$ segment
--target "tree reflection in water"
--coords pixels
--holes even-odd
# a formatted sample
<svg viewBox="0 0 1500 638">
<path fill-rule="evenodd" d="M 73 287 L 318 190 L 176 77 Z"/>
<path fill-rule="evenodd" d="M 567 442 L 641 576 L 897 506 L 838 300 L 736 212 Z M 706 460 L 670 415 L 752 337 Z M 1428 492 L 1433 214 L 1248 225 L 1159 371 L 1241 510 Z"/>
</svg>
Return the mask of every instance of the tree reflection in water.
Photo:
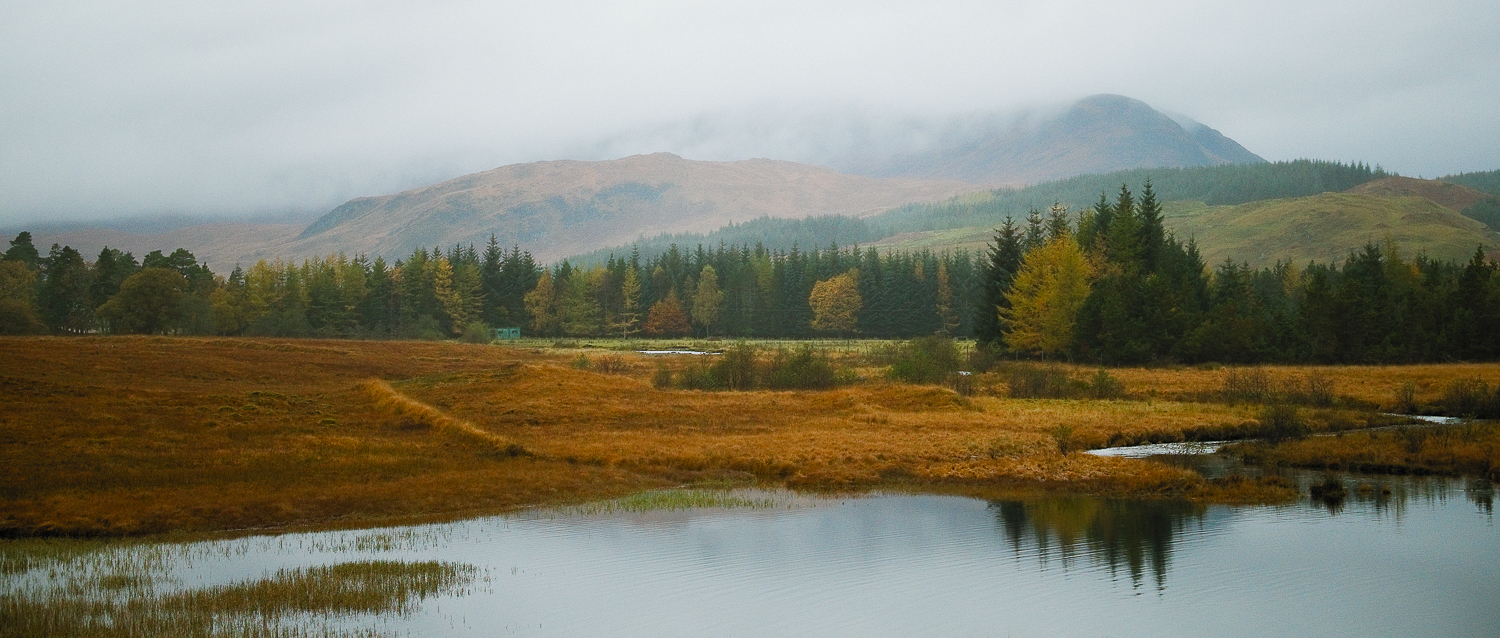
<svg viewBox="0 0 1500 638">
<path fill-rule="evenodd" d="M 1107 565 L 1112 576 L 1117 578 L 1121 569 L 1128 571 L 1134 587 L 1141 588 L 1148 570 L 1158 591 L 1164 590 L 1175 538 L 1189 525 L 1200 525 L 1207 511 L 1203 505 L 1179 501 L 1137 501 L 1075 497 L 1063 497 L 1032 501 L 991 501 L 989 506 L 1018 557 L 1033 550 L 1045 565 L 1055 552 L 1066 570 L 1079 554 Z"/>
</svg>

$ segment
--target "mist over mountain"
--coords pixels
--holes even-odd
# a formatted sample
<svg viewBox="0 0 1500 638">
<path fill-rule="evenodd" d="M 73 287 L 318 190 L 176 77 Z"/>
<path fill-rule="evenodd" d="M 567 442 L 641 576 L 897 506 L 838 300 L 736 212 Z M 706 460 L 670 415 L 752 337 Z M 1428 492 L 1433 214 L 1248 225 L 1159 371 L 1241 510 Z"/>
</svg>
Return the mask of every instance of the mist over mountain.
<svg viewBox="0 0 1500 638">
<path fill-rule="evenodd" d="M 313 223 L 284 249 L 294 254 L 346 252 L 399 258 L 417 248 L 465 244 L 484 245 L 493 234 L 501 245 L 521 245 L 542 260 L 556 259 L 665 232 L 706 232 L 734 223 L 760 218 L 798 218 L 817 215 L 869 216 L 902 204 L 937 200 L 978 189 L 975 185 L 954 181 L 852 176 L 821 167 L 767 159 L 715 162 L 688 160 L 666 152 L 598 162 L 556 161 L 511 165 L 396 194 L 351 200 Z"/>
<path fill-rule="evenodd" d="M 285 223 L 267 227 L 263 237 L 242 226 L 172 228 L 169 236 L 215 267 L 279 258 L 296 259 L 339 253 L 399 258 L 416 249 L 486 243 L 492 234 L 503 246 L 519 245 L 545 262 L 663 234 L 708 233 L 730 224 L 760 219 L 797 219 L 828 215 L 865 217 L 908 204 L 939 201 L 999 185 L 1012 185 L 1146 167 L 1195 167 L 1264 162 L 1258 156 L 1209 127 L 1120 95 L 1096 95 L 1064 107 L 924 120 L 878 120 L 859 113 L 829 113 L 805 118 L 772 111 L 747 120 L 709 118 L 683 122 L 680 126 L 605 140 L 579 157 L 639 148 L 653 152 L 597 161 L 562 160 L 508 165 L 401 192 L 356 198 L 326 213 L 291 237 Z M 760 148 L 782 159 L 688 160 L 661 148 L 685 149 L 702 158 Z M 143 228 L 127 237 L 131 246 L 145 246 L 151 232 Z M 125 238 L 119 229 L 95 235 L 94 241 Z M 88 236 L 74 229 L 71 238 Z"/>
<path fill-rule="evenodd" d="M 994 120 L 967 135 L 959 136 L 930 151 L 851 162 L 845 169 L 859 174 L 950 179 L 996 185 L 1035 183 L 1074 176 L 1138 168 L 1185 167 L 1258 163 L 1266 161 L 1210 127 L 1182 118 L 1175 119 L 1138 100 L 1116 95 L 1096 95 L 1080 101 L 1058 115 L 1026 114 L 1007 124 Z"/>
</svg>

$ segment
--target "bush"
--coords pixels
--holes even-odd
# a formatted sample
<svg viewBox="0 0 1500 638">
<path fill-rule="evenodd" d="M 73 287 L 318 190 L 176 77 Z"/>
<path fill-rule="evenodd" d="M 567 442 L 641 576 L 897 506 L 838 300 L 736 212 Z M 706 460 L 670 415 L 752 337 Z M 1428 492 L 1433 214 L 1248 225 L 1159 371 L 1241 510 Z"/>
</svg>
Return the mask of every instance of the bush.
<svg viewBox="0 0 1500 638">
<path fill-rule="evenodd" d="M 480 344 L 490 342 L 490 332 L 488 326 L 481 322 L 469 322 L 465 326 L 460 338 L 461 342 Z"/>
<path fill-rule="evenodd" d="M 1221 393 L 1224 400 L 1232 404 L 1240 402 L 1255 403 L 1262 403 L 1270 399 L 1272 393 L 1270 380 L 1266 372 L 1260 368 L 1243 369 L 1239 368 L 1232 368 L 1227 370 Z"/>
<path fill-rule="evenodd" d="M 1054 366 L 1042 366 L 1027 364 L 1018 364 L 1010 367 L 1007 379 L 1008 393 L 1011 398 L 1068 398 L 1074 394 L 1068 374 L 1061 368 Z"/>
<path fill-rule="evenodd" d="M 721 379 L 714 374 L 711 366 L 705 365 L 700 361 L 681 369 L 676 376 L 676 386 L 681 389 L 694 390 L 719 390 L 725 387 Z"/>
<path fill-rule="evenodd" d="M 1446 413 L 1451 416 L 1482 418 L 1500 418 L 1500 395 L 1493 391 L 1483 379 L 1476 378 L 1456 379 L 1451 382 L 1445 392 L 1442 402 Z"/>
<path fill-rule="evenodd" d="M 837 372 L 825 353 L 816 351 L 810 346 L 803 346 L 795 351 L 779 350 L 767 367 L 764 377 L 766 386 L 776 390 L 799 389 L 828 389 L 852 381 L 849 374 Z"/>
<path fill-rule="evenodd" d="M 1260 425 L 1257 435 L 1268 442 L 1274 444 L 1286 441 L 1305 438 L 1310 432 L 1310 427 L 1302 418 L 1296 407 L 1288 404 L 1272 404 L 1263 408 L 1259 416 Z"/>
<path fill-rule="evenodd" d="M 1403 414 L 1416 414 L 1419 408 L 1416 402 L 1416 383 L 1409 381 L 1405 381 L 1396 389 L 1396 411 Z"/>
<path fill-rule="evenodd" d="M 664 363 L 658 363 L 657 370 L 653 373 L 652 382 L 655 389 L 666 389 L 671 387 L 673 379 L 673 375 L 670 369 L 668 369 Z"/>
<path fill-rule="evenodd" d="M 632 371 L 634 367 L 626 361 L 624 357 L 620 355 L 604 355 L 598 357 L 593 363 L 594 370 L 598 372 L 610 374 L 619 374 L 628 373 Z"/>
<path fill-rule="evenodd" d="M 909 341 L 902 345 L 898 351 L 889 373 L 892 379 L 909 383 L 930 384 L 942 383 L 953 372 L 959 370 L 959 357 L 956 345 L 951 338 L 938 335 L 933 335 Z"/>
<path fill-rule="evenodd" d="M 758 386 L 757 361 L 757 353 L 755 348 L 741 340 L 722 354 L 709 370 L 716 384 L 731 390 L 750 390 Z"/>
<path fill-rule="evenodd" d="M 1091 397 L 1097 399 L 1112 399 L 1124 397 L 1125 392 L 1123 383 L 1101 368 L 1093 375 L 1088 383 L 1088 392 Z"/>
<path fill-rule="evenodd" d="M 988 372 L 1002 361 L 998 347 L 986 342 L 979 342 L 969 353 L 967 359 L 967 367 L 970 372 L 977 374 Z"/>
</svg>

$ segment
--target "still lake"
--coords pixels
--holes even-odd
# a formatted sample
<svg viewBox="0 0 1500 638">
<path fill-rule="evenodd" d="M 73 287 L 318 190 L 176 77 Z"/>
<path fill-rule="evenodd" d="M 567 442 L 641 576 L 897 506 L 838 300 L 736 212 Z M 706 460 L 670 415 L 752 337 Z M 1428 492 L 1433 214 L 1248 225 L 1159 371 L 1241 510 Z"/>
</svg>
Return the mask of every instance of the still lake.
<svg viewBox="0 0 1500 638">
<path fill-rule="evenodd" d="M 1218 506 L 1078 497 L 1015 501 L 891 493 L 834 499 L 787 492 L 738 492 L 757 506 L 633 512 L 538 511 L 435 525 L 250 538 L 119 550 L 150 554 L 181 588 L 252 580 L 281 568 L 373 559 L 440 560 L 477 565 L 483 576 L 461 594 L 428 598 L 411 616 L 352 616 L 332 622 L 343 629 L 365 628 L 400 635 L 667 636 L 1500 636 L 1500 530 L 1493 515 L 1494 487 L 1478 479 L 1341 475 L 1350 489 L 1343 501 L 1303 500 L 1283 506 Z M 1295 473 L 1304 490 L 1323 473 Z"/>
</svg>

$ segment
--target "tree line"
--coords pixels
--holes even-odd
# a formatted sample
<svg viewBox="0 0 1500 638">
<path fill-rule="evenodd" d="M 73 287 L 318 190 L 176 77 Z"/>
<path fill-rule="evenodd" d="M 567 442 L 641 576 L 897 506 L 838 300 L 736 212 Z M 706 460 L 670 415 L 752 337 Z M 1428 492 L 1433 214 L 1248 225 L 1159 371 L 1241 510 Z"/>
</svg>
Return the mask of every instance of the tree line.
<svg viewBox="0 0 1500 638">
<path fill-rule="evenodd" d="M 41 256 L 25 231 L 15 238 L 0 265 L 0 334 L 103 334 L 124 333 L 311 337 L 487 339 L 488 328 L 519 327 L 528 335 L 551 337 L 636 336 L 714 336 L 799 338 L 817 336 L 903 337 L 937 333 L 970 335 L 980 262 L 968 253 L 886 252 L 840 248 L 773 250 L 757 245 L 682 248 L 674 244 L 658 255 L 643 259 L 638 251 L 588 267 L 575 267 L 566 260 L 546 269 L 518 247 L 502 251 L 493 237 L 482 252 L 470 245 L 418 250 L 394 263 L 340 254 L 301 262 L 264 261 L 221 277 L 183 248 L 167 255 L 154 251 L 138 262 L 132 254 L 107 247 L 91 262 L 73 248 L 56 246 Z"/>
<path fill-rule="evenodd" d="M 528 251 L 500 249 L 493 238 L 483 251 L 457 246 L 449 250 L 418 248 L 406 259 L 390 264 L 381 258 L 333 256 L 296 262 L 262 260 L 247 270 L 237 267 L 226 276 L 217 275 L 183 248 L 166 255 L 154 250 L 139 261 L 130 253 L 106 247 L 91 263 L 73 248 L 54 245 L 45 256 L 38 253 L 27 231 L 15 237 L 0 264 L 0 334 L 60 334 L 113 333 L 434 339 L 461 336 L 468 330 L 483 336 L 486 326 L 513 325 L 525 320 L 524 295 L 536 286 L 540 269 Z"/>
<path fill-rule="evenodd" d="M 1500 349 L 1500 267 L 1479 251 L 1464 264 L 1406 255 L 1392 241 L 1368 244 L 1338 264 L 1279 264 L 1257 269 L 1230 260 L 1207 268 L 1191 238 L 1186 243 L 1166 232 L 1153 182 L 1147 179 L 1137 195 L 1126 184 L 1075 214 L 1062 204 L 1003 221 L 985 254 L 843 248 L 773 249 L 761 243 L 685 248 L 674 243 L 651 256 L 611 254 L 600 263 L 576 266 L 566 261 L 544 268 L 518 246 L 501 250 L 493 237 L 486 247 L 423 248 L 396 262 L 339 255 L 296 262 L 262 262 L 220 277 L 186 250 L 135 257 L 107 247 L 91 262 L 67 246 L 39 254 L 27 232 L 16 236 L 0 264 L 0 334 L 152 333 L 377 338 L 487 338 L 488 328 L 519 327 L 528 335 L 550 337 L 717 336 L 754 338 L 863 337 L 900 338 L 937 334 L 974 338 L 994 353 L 1108 364 L 1313 362 L 1367 363 L 1497 359 Z"/>
<path fill-rule="evenodd" d="M 1229 260 L 1207 269 L 1191 239 L 1184 244 L 1162 229 L 1161 208 L 1149 179 L 1138 197 L 1123 184 L 1113 201 L 1103 195 L 1073 223 L 1059 206 L 1046 219 L 1034 211 L 1023 228 L 1008 220 L 996 233 L 984 266 L 981 308 L 995 308 L 994 317 L 980 315 L 975 336 L 993 347 L 1021 355 L 1114 364 L 1218 362 L 1397 363 L 1460 360 L 1492 360 L 1500 356 L 1500 268 L 1478 248 L 1467 264 L 1405 256 L 1395 242 L 1369 243 L 1338 264 L 1279 264 L 1259 269 Z"/>
</svg>

